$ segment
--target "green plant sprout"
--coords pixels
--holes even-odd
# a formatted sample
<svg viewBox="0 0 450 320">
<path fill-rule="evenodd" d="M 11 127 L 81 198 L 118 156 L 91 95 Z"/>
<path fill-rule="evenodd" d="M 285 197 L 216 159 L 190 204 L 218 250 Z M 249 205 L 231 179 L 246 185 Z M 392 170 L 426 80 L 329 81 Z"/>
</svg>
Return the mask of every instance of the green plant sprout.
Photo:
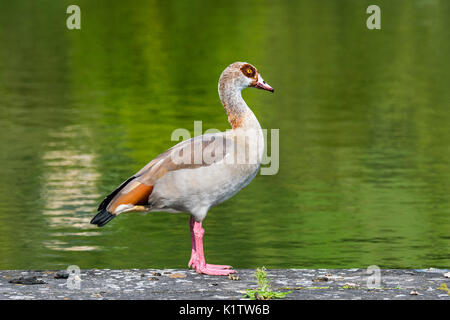
<svg viewBox="0 0 450 320">
<path fill-rule="evenodd" d="M 258 289 L 245 289 L 246 294 L 243 298 L 249 298 L 253 300 L 261 300 L 278 299 L 282 299 L 293 291 L 283 292 L 276 292 L 271 290 L 270 282 L 267 279 L 266 267 L 265 269 L 264 265 L 262 268 L 257 268 L 255 274 L 258 284 Z"/>
<path fill-rule="evenodd" d="M 450 290 L 444 282 L 439 288 L 436 289 L 441 290 L 442 290 L 446 292 L 447 292 L 448 295 L 450 295 Z"/>
</svg>

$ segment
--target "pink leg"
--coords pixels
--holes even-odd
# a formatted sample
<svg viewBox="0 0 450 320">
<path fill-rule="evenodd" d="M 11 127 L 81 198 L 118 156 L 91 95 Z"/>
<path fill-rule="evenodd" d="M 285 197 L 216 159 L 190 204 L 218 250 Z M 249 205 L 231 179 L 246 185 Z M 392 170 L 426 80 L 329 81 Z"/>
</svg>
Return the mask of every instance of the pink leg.
<svg viewBox="0 0 450 320">
<path fill-rule="evenodd" d="M 195 268 L 197 257 L 195 249 L 195 243 L 194 226 L 194 222 L 195 222 L 192 216 L 190 218 L 190 229 L 192 246 L 191 257 L 189 261 L 188 266 L 189 267 Z"/>
<path fill-rule="evenodd" d="M 188 265 L 196 269 L 197 273 L 201 273 L 211 275 L 227 275 L 234 272 L 234 270 L 230 270 L 232 266 L 222 265 L 218 265 L 206 264 L 204 255 L 203 246 L 203 240 L 204 230 L 201 222 L 197 222 L 191 217 L 190 225 L 191 231 L 191 237 L 193 248 L 192 246 L 191 258 Z"/>
<path fill-rule="evenodd" d="M 198 264 L 198 257 L 196 251 L 196 242 L 195 238 L 194 229 L 195 220 L 194 220 L 191 215 L 190 220 L 190 229 L 192 246 L 191 257 L 188 264 L 188 267 L 191 267 L 195 269 Z M 228 265 L 222 265 L 206 264 L 207 268 L 216 269 L 231 269 L 232 267 Z"/>
</svg>

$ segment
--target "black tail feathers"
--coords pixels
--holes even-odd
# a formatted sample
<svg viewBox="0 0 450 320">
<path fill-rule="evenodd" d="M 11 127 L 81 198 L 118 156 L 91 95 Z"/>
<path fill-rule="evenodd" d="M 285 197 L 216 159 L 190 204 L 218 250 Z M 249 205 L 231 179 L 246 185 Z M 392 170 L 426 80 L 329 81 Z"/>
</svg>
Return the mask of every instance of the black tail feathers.
<svg viewBox="0 0 450 320">
<path fill-rule="evenodd" d="M 107 208 L 109 204 L 120 191 L 131 181 L 137 177 L 133 176 L 132 176 L 121 184 L 120 186 L 107 196 L 104 199 L 101 203 L 98 208 L 98 212 L 95 217 L 91 220 L 90 224 L 96 224 L 100 227 L 104 226 L 106 224 L 113 219 L 117 215 L 114 215 L 107 211 Z"/>
<path fill-rule="evenodd" d="M 102 227 L 103 226 L 113 219 L 115 216 L 116 215 L 112 214 L 105 209 L 102 209 L 102 210 L 98 212 L 94 218 L 92 219 L 90 223 L 98 225 L 98 227 Z"/>
</svg>

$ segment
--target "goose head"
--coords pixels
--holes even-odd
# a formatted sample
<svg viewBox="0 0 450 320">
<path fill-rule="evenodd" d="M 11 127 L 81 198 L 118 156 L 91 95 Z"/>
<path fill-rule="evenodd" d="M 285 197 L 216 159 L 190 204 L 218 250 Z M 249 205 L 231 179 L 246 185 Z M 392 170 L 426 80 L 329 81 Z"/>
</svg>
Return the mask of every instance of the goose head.
<svg viewBox="0 0 450 320">
<path fill-rule="evenodd" d="M 251 87 L 269 91 L 274 93 L 274 89 L 266 83 L 256 68 L 252 65 L 248 63 L 244 62 L 235 62 L 227 67 L 222 73 L 219 80 L 219 91 L 225 87 L 229 87 L 231 89 L 236 89 L 240 91 L 246 88 Z"/>
</svg>

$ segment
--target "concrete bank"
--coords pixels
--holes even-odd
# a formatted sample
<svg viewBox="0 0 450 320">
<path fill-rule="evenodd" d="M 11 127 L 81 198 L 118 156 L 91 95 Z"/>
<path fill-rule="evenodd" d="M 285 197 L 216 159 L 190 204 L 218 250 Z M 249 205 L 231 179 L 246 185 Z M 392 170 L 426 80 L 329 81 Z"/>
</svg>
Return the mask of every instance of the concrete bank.
<svg viewBox="0 0 450 320">
<path fill-rule="evenodd" d="M 254 276 L 255 270 L 246 269 L 238 270 L 235 278 L 231 279 L 227 277 L 200 275 L 191 270 L 157 269 L 136 269 L 124 270 L 93 269 L 81 271 L 78 279 L 68 278 L 67 271 L 32 271 L 6 270 L 0 271 L 0 299 L 6 300 L 15 299 L 111 299 L 243 299 L 246 289 L 253 289 L 257 287 L 256 280 Z M 273 291 L 293 291 L 284 299 L 429 299 L 450 300 L 450 282 L 448 270 L 429 269 L 425 270 L 381 270 L 381 281 L 379 289 L 368 289 L 367 282 L 369 276 L 364 269 L 269 269 L 267 272 Z"/>
</svg>

